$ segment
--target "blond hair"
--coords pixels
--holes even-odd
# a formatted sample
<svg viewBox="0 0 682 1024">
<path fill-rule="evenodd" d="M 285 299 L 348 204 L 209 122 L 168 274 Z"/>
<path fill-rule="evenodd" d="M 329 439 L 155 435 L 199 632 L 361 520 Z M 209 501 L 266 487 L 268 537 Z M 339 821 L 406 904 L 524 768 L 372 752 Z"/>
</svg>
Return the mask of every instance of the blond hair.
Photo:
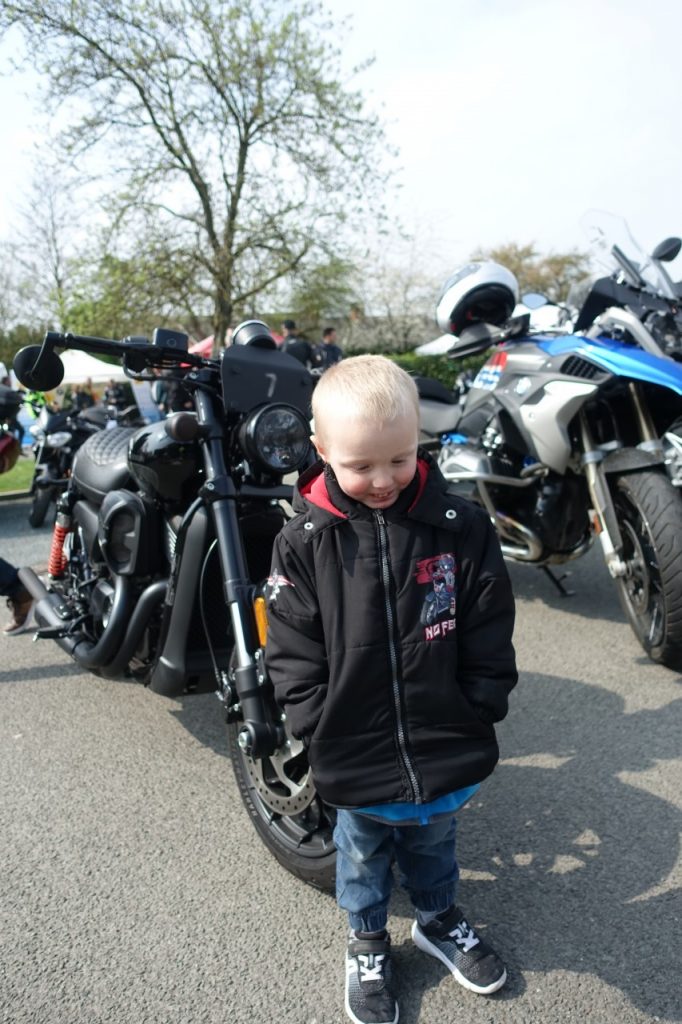
<svg viewBox="0 0 682 1024">
<path fill-rule="evenodd" d="M 408 373 L 391 360 L 381 355 L 363 355 L 345 359 L 330 367 L 321 377 L 313 393 L 312 409 L 317 435 L 321 433 L 326 414 L 340 414 L 349 419 L 356 419 L 385 424 L 408 415 L 413 412 L 419 417 L 418 391 L 415 382 Z"/>
</svg>

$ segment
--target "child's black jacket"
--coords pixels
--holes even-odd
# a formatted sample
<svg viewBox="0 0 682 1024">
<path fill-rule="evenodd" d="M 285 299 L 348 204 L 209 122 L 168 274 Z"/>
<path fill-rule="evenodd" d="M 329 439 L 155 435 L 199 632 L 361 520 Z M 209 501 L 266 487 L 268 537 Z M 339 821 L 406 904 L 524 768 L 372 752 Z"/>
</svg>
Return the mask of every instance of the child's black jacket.
<svg viewBox="0 0 682 1024">
<path fill-rule="evenodd" d="M 517 681 L 512 637 L 514 606 L 509 577 L 488 514 L 473 504 L 449 493 L 446 482 L 428 455 L 420 451 L 417 478 L 394 506 L 378 513 L 344 495 L 330 470 L 317 463 L 300 478 L 294 500 L 296 515 L 276 538 L 269 587 L 269 630 L 265 658 L 278 701 L 285 710 L 292 733 L 306 741 L 317 792 L 331 805 L 350 808 L 397 801 L 424 802 L 482 780 L 495 766 L 499 753 L 492 723 L 507 713 L 507 695 Z"/>
</svg>

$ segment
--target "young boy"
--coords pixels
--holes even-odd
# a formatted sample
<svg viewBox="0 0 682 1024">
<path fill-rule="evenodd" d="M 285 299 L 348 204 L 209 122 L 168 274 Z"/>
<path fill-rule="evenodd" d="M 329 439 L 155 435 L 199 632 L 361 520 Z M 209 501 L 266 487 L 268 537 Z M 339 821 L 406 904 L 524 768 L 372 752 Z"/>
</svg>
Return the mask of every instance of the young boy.
<svg viewBox="0 0 682 1024">
<path fill-rule="evenodd" d="M 336 364 L 321 377 L 313 396 L 314 443 L 322 460 L 301 475 L 294 501 L 295 516 L 275 540 L 270 588 L 267 666 L 292 734 L 304 740 L 318 794 L 336 809 L 337 902 L 349 914 L 345 1009 L 355 1024 L 396 1024 L 399 1010 L 391 988 L 390 940 L 386 928 L 393 858 L 417 912 L 411 935 L 419 948 L 440 960 L 466 988 L 488 995 L 506 981 L 505 966 L 456 908 L 455 813 L 496 765 L 498 750 L 492 723 L 506 716 L 508 694 L 517 681 L 512 640 L 514 606 L 509 580 L 489 516 L 477 506 L 448 492 L 446 482 L 428 454 L 418 450 L 418 397 L 414 380 L 396 364 L 381 356 L 358 356 Z"/>
</svg>

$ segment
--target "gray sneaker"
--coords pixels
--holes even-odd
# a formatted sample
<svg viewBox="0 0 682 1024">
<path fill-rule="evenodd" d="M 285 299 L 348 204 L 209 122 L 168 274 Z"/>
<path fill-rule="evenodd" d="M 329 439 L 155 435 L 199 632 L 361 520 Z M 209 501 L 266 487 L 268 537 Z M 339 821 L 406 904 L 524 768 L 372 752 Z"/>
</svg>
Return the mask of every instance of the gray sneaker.
<svg viewBox="0 0 682 1024">
<path fill-rule="evenodd" d="M 467 922 L 459 908 L 453 906 L 426 925 L 420 925 L 417 921 L 413 922 L 411 933 L 414 942 L 421 950 L 438 959 L 448 968 L 459 983 L 471 991 L 481 994 L 490 994 L 502 987 L 506 980 L 506 971 L 502 962 L 494 951 L 474 930 Z"/>
<path fill-rule="evenodd" d="M 348 941 L 346 965 L 345 1009 L 351 1020 L 358 1024 L 398 1024 L 399 1009 L 391 988 L 391 967 L 390 938 L 387 932 L 382 939 L 368 939 L 358 938 L 352 931 Z"/>
</svg>

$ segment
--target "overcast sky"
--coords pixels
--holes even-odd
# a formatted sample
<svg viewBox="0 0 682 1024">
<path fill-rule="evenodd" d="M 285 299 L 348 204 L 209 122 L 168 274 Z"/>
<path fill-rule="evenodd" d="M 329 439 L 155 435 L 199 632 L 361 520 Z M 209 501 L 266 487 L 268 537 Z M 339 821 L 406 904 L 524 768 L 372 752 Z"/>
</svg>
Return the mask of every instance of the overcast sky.
<svg viewBox="0 0 682 1024">
<path fill-rule="evenodd" d="M 373 54 L 377 63 L 355 81 L 388 122 L 389 140 L 399 148 L 401 192 L 395 210 L 407 227 L 437 244 L 453 267 L 480 245 L 535 242 L 542 252 L 586 247 L 579 219 L 591 207 L 624 215 L 637 239 L 648 249 L 667 234 L 682 234 L 682 137 L 681 132 L 682 62 L 682 4 L 671 0 L 418 0 L 326 0 L 334 16 L 352 15 L 352 29 L 344 45 L 344 60 L 349 64 Z M 6 235 L 27 174 L 35 111 L 20 95 L 21 82 L 6 79 L 0 82 L 0 147 L 0 235 Z"/>
</svg>

